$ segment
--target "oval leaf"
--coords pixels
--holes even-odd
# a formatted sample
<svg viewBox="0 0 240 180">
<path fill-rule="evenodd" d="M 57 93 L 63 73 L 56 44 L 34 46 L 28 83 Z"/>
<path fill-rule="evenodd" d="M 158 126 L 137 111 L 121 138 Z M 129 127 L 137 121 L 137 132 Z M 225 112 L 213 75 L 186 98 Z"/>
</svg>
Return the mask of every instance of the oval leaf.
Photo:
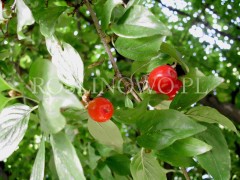
<svg viewBox="0 0 240 180">
<path fill-rule="evenodd" d="M 146 148 L 161 150 L 172 144 L 177 140 L 182 139 L 190 137 L 207 129 L 203 126 L 190 119 L 189 117 L 177 111 L 168 109 L 170 110 L 163 110 L 157 111 L 159 110 L 149 111 L 145 112 L 137 121 L 137 126 L 141 129 L 142 135 L 137 138 L 138 144 Z"/>
<path fill-rule="evenodd" d="M 115 44 L 116 50 L 123 56 L 133 60 L 140 61 L 144 61 L 149 60 L 157 55 L 161 45 L 163 38 L 163 36 L 162 36 L 156 35 L 158 36 L 144 37 L 146 38 L 131 39 L 120 37 L 117 40 Z"/>
<path fill-rule="evenodd" d="M 0 106 L 0 110 L 2 110 L 11 99 L 12 98 L 7 98 L 1 94 L 0 95 L 0 102 L 1 102 Z"/>
<path fill-rule="evenodd" d="M 0 92 L 7 90 L 13 89 L 0 75 Z"/>
<path fill-rule="evenodd" d="M 47 48 L 52 57 L 52 63 L 56 66 L 58 74 L 59 79 L 64 83 L 69 86 L 75 87 L 80 89 L 82 85 L 84 76 L 84 66 L 81 58 L 77 51 L 70 45 L 66 43 L 62 43 L 62 47 L 59 41 L 54 37 L 50 37 L 52 38 L 47 38 L 46 41 Z"/>
<path fill-rule="evenodd" d="M 239 133 L 238 132 L 234 124 L 226 117 L 218 112 L 217 110 L 210 107 L 204 106 L 197 106 L 199 107 L 195 107 L 189 110 L 186 114 L 190 117 L 198 121 L 200 121 L 210 123 L 217 123 L 222 125 L 237 133 Z"/>
<path fill-rule="evenodd" d="M 56 67 L 49 61 L 41 59 L 37 59 L 32 65 L 30 69 L 30 74 L 29 72 L 30 79 L 32 83 L 33 89 L 33 94 L 37 96 L 40 100 L 46 95 L 56 94 L 56 92 L 59 92 L 63 87 L 61 83 L 59 81 L 56 70 Z"/>
<path fill-rule="evenodd" d="M 161 49 L 161 53 L 162 52 L 169 55 L 170 56 L 176 60 L 181 66 L 187 74 L 189 71 L 189 69 L 185 62 L 183 61 L 182 56 L 174 47 L 164 42 L 163 42 L 160 49 Z"/>
<path fill-rule="evenodd" d="M 105 162 L 106 162 L 106 163 L 110 168 L 112 170 L 118 174 L 121 175 L 125 175 L 125 176 L 129 174 L 130 174 L 130 160 L 128 156 L 120 154 L 116 154 L 118 155 L 114 155 L 107 158 Z"/>
<path fill-rule="evenodd" d="M 127 96 L 126 95 L 125 102 L 125 107 L 129 108 L 133 108 L 134 106 L 132 100 Z"/>
<path fill-rule="evenodd" d="M 122 151 L 123 141 L 121 134 L 118 128 L 113 122 L 109 120 L 110 121 L 100 123 L 96 122 L 90 118 L 88 120 L 88 129 L 91 135 L 98 141 L 102 144 L 114 147 L 117 151 Z"/>
<path fill-rule="evenodd" d="M 212 148 L 211 146 L 200 140 L 195 138 L 189 137 L 191 138 L 182 139 L 175 142 L 173 144 L 166 148 L 160 151 L 159 153 L 160 157 L 161 155 L 166 156 L 168 155 L 169 157 L 173 155 L 173 156 L 177 156 L 182 157 L 182 156 L 187 157 L 193 157 L 207 152 L 211 150 Z"/>
<path fill-rule="evenodd" d="M 42 128 L 44 132 L 51 133 L 56 133 L 60 131 L 64 128 L 66 124 L 66 120 L 64 116 L 61 114 L 61 110 L 64 109 L 72 107 L 72 108 L 81 109 L 83 108 L 83 106 L 74 94 L 64 89 L 59 93 L 51 96 L 44 96 L 42 101 L 39 106 L 39 113 L 41 121 L 41 128 Z"/>
<path fill-rule="evenodd" d="M 126 12 L 120 20 L 115 24 L 112 27 L 113 32 L 117 34 L 117 35 L 121 37 L 132 38 L 138 38 L 147 37 L 155 35 L 160 35 L 167 36 L 171 35 L 171 33 L 165 25 L 150 11 L 148 10 L 144 7 L 140 5 L 134 5 L 126 11 Z"/>
<path fill-rule="evenodd" d="M 23 27 L 27 25 L 31 25 L 34 24 L 35 21 L 33 17 L 32 13 L 28 7 L 24 2 L 23 0 L 18 0 L 16 1 L 17 17 L 18 22 L 17 27 L 17 31 L 19 41 L 20 40 L 25 38 L 24 34 L 22 32 Z"/>
<path fill-rule="evenodd" d="M 105 30 L 110 22 L 111 17 L 113 9 L 118 5 L 122 4 L 123 3 L 122 0 L 107 0 L 104 4 L 102 8 L 101 9 L 100 13 L 101 21 L 101 26 L 103 30 Z"/>
<path fill-rule="evenodd" d="M 230 157 L 230 153 L 228 149 L 227 143 L 220 129 L 212 125 L 205 123 L 205 125 L 209 128 L 205 132 L 198 135 L 197 138 L 198 138 L 204 141 L 208 144 L 212 146 L 212 150 L 208 152 L 201 155 L 197 156 L 197 159 L 199 163 L 206 171 L 210 173 L 213 178 L 213 179 L 220 180 L 225 180 L 230 179 L 230 173 L 231 167 L 230 169 L 231 162 Z"/>
<path fill-rule="evenodd" d="M 43 180 L 44 178 L 45 161 L 45 144 L 44 139 L 43 137 L 37 154 L 37 155 L 33 166 L 31 175 L 30 180 Z"/>
<path fill-rule="evenodd" d="M 206 77 L 205 76 L 201 77 L 185 78 L 183 81 L 183 87 L 175 97 L 170 106 L 171 110 L 172 109 L 182 110 L 190 106 L 203 98 L 210 92 L 223 82 L 223 79 L 218 77 L 212 76 L 208 76 Z"/>
<path fill-rule="evenodd" d="M 0 114 L 0 161 L 2 161 L 10 156 L 17 148 L 19 144 L 23 138 L 27 129 L 30 115 L 31 109 L 29 106 L 18 104 L 19 105 L 14 105 L 3 109 Z"/>
<path fill-rule="evenodd" d="M 176 151 L 173 152 L 169 151 L 169 152 L 164 149 L 162 150 L 164 151 L 161 151 L 157 154 L 156 154 L 159 159 L 172 165 L 172 166 L 181 167 L 188 167 L 195 166 L 196 164 L 196 162 L 190 157 L 188 157 L 182 156 L 176 153 Z M 168 149 L 167 147 L 166 149 Z"/>
<path fill-rule="evenodd" d="M 160 166 L 158 162 L 154 157 L 152 154 L 146 153 L 145 154 L 144 150 L 140 150 L 142 151 L 136 155 L 133 159 L 130 166 L 131 173 L 133 177 L 134 180 L 153 180 L 157 179 L 162 180 L 167 180 L 165 170 Z"/>
<path fill-rule="evenodd" d="M 85 176 L 84 176 L 82 167 L 76 152 L 73 146 L 69 140 L 63 132 L 56 134 L 51 136 L 50 140 L 52 147 L 54 156 L 54 160 L 57 172 L 60 180 L 73 179 L 85 180 Z"/>
<path fill-rule="evenodd" d="M 55 30 L 55 26 L 57 22 L 59 17 L 66 9 L 66 7 L 62 7 L 57 6 L 59 7 L 51 7 L 39 10 L 38 13 L 40 14 L 36 14 L 39 18 L 38 22 L 39 20 L 40 29 L 41 33 L 46 37 L 49 37 L 53 35 Z"/>
</svg>

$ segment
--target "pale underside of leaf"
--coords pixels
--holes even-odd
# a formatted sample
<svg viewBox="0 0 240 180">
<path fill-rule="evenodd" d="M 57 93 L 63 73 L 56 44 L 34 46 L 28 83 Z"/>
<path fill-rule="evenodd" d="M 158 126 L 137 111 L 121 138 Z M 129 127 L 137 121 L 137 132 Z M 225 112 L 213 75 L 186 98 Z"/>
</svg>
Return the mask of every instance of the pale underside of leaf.
<svg viewBox="0 0 240 180">
<path fill-rule="evenodd" d="M 31 110 L 29 106 L 18 104 L 20 105 L 14 105 L 6 108 L 1 111 L 0 116 L 0 161 L 1 161 L 9 157 L 17 148 L 19 143 L 20 143 L 24 136 L 28 126 L 28 123 Z"/>
<path fill-rule="evenodd" d="M 68 108 L 83 109 L 83 105 L 81 103 L 74 94 L 64 89 L 59 93 L 51 96 L 43 96 L 43 100 L 39 106 L 39 112 L 41 121 L 41 125 L 42 129 L 43 130 L 48 133 L 56 133 L 60 131 L 64 128 L 66 124 L 66 120 L 64 116 L 61 113 L 61 109 L 64 108 Z"/>
<path fill-rule="evenodd" d="M 142 149 L 141 152 L 135 156 L 131 164 L 131 168 L 130 169 L 134 180 L 159 180 L 157 179 L 165 180 L 166 178 L 166 174 L 164 170 L 159 164 L 157 160 L 151 155 L 153 154 L 146 154 Z"/>
<path fill-rule="evenodd" d="M 17 17 L 18 22 L 17 27 L 18 39 L 20 40 L 25 38 L 24 34 L 22 32 L 23 27 L 25 26 L 34 24 L 35 20 L 34 19 L 31 11 L 28 7 L 24 2 L 23 0 L 18 0 L 16 1 Z"/>
<path fill-rule="evenodd" d="M 96 122 L 89 118 L 88 123 L 88 129 L 91 135 L 102 144 L 114 147 L 116 150 L 121 151 L 122 151 L 123 141 L 121 134 L 118 128 L 113 122 L 109 120 L 110 121 L 100 123 Z"/>
<path fill-rule="evenodd" d="M 41 142 L 40 147 L 37 154 L 33 167 L 31 175 L 30 180 L 42 180 L 44 179 L 44 175 L 45 161 L 45 146 L 44 137 L 43 137 Z"/>
<path fill-rule="evenodd" d="M 56 134 L 51 136 L 50 141 L 52 146 L 54 157 L 55 164 L 58 175 L 60 180 L 72 179 L 85 180 L 81 163 L 80 162 L 76 152 L 73 146 L 65 134 L 61 132 L 61 133 Z"/>
<path fill-rule="evenodd" d="M 64 83 L 69 86 L 71 86 L 80 89 L 82 85 L 84 76 L 84 66 L 81 58 L 77 51 L 70 45 L 66 43 L 62 43 L 62 46 L 60 43 L 55 37 L 50 37 L 52 38 L 46 38 L 46 42 L 47 48 L 52 57 L 52 62 L 56 67 L 58 74 L 59 79 Z"/>
</svg>

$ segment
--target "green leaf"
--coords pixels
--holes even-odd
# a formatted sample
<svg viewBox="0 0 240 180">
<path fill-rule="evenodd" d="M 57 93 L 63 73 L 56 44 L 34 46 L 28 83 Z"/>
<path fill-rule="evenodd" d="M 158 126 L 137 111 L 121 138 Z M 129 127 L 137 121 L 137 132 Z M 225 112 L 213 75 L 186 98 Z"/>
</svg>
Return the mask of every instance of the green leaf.
<svg viewBox="0 0 240 180">
<path fill-rule="evenodd" d="M 39 59 L 33 63 L 30 69 L 30 74 L 29 72 L 30 79 L 32 83 L 33 87 L 33 94 L 37 96 L 40 100 L 43 98 L 43 95 L 50 94 L 54 94 L 63 88 L 63 87 L 59 81 L 59 78 L 58 80 L 56 69 L 53 64 L 49 61 L 41 59 Z"/>
<path fill-rule="evenodd" d="M 118 5 L 122 4 L 123 2 L 120 0 L 107 0 L 104 4 L 101 10 L 100 19 L 101 17 L 101 26 L 103 30 L 106 30 L 108 25 L 110 22 L 111 17 L 113 9 Z"/>
<path fill-rule="evenodd" d="M 31 108 L 28 106 L 20 104 L 18 104 L 3 109 L 0 114 L 0 161 L 2 161 L 9 157 L 18 147 L 19 144 L 22 140 L 24 136 L 28 126 L 29 117 L 30 117 Z"/>
<path fill-rule="evenodd" d="M 18 39 L 21 40 L 25 38 L 25 37 L 22 31 L 23 27 L 25 26 L 34 24 L 35 20 L 34 19 L 31 11 L 28 7 L 24 2 L 23 0 L 17 0 L 16 2 L 17 18 L 18 23 L 17 25 L 17 29 Z"/>
<path fill-rule="evenodd" d="M 126 175 L 130 174 L 130 159 L 125 155 L 117 154 L 119 155 L 115 155 L 107 158 L 106 161 L 107 164 L 110 168 L 111 169 L 115 172 L 120 175 Z"/>
<path fill-rule="evenodd" d="M 211 150 L 212 148 L 211 146 L 200 140 L 195 138 L 189 137 L 191 138 L 181 139 L 176 141 L 170 146 L 160 151 L 160 153 L 166 154 L 168 153 L 170 157 L 171 155 L 172 154 L 176 154 L 179 156 L 191 157 L 205 153 Z"/>
<path fill-rule="evenodd" d="M 201 77 L 185 78 L 183 81 L 183 87 L 175 97 L 170 106 L 170 108 L 180 110 L 182 110 L 190 106 L 196 102 L 200 100 L 205 97 L 208 93 L 214 89 L 223 82 L 223 79 L 218 77 L 212 76 L 203 77 L 205 76 Z"/>
<path fill-rule="evenodd" d="M 75 87 L 76 88 L 81 89 L 83 81 L 84 75 L 84 66 L 81 58 L 77 51 L 69 44 L 63 42 L 61 47 L 60 43 L 55 37 L 51 37 L 46 39 L 46 45 L 48 50 L 52 57 L 52 62 L 56 67 L 56 68 L 58 74 L 58 78 L 64 83 L 69 86 Z"/>
<path fill-rule="evenodd" d="M 61 92 L 51 96 L 44 96 L 42 101 L 39 105 L 39 114 L 41 122 L 41 127 L 44 132 L 49 133 L 56 133 L 60 131 L 64 128 L 66 124 L 66 120 L 64 116 L 61 113 L 61 109 L 70 108 L 82 109 L 84 107 L 83 106 L 74 94 L 64 89 Z"/>
<path fill-rule="evenodd" d="M 112 26 L 112 29 L 114 33 L 121 37 L 130 38 L 139 38 L 152 36 L 157 35 L 169 36 L 171 33 L 165 25 L 148 10 L 144 7 L 139 5 L 134 5 L 126 11 L 126 12 L 123 16 L 117 23 Z"/>
<path fill-rule="evenodd" d="M 110 121 L 100 123 L 96 122 L 90 118 L 88 120 L 88 129 L 91 135 L 98 141 L 102 144 L 115 148 L 116 150 L 121 152 L 123 147 L 123 140 L 120 132 L 118 128 L 113 122 L 109 120 Z"/>
<path fill-rule="evenodd" d="M 133 108 L 134 105 L 133 104 L 132 100 L 127 96 L 126 95 L 125 102 L 125 107 L 129 108 Z"/>
<path fill-rule="evenodd" d="M 66 121 L 60 110 L 72 107 L 73 108 L 80 109 L 84 108 L 80 102 L 74 94 L 64 89 L 63 85 L 59 82 L 56 71 L 55 66 L 48 61 L 44 60 L 38 60 L 34 62 L 30 70 L 30 79 L 32 80 L 34 88 L 34 93 L 38 96 L 41 101 L 39 105 L 39 112 L 41 123 L 42 130 L 48 133 L 56 133 L 63 129 L 66 125 Z"/>
<path fill-rule="evenodd" d="M 190 67 L 189 70 L 188 74 L 184 77 L 186 78 L 187 76 L 188 78 L 197 77 L 204 77 L 205 75 L 196 67 L 192 68 L 194 67 Z"/>
<path fill-rule="evenodd" d="M 158 55 L 154 57 L 153 57 L 150 59 L 143 61 L 134 61 L 132 64 L 131 71 L 133 74 L 138 73 L 149 73 L 155 68 L 161 65 L 169 64 L 173 64 L 171 63 L 175 62 L 168 58 L 170 57 L 162 56 L 164 55 L 158 52 Z"/>
<path fill-rule="evenodd" d="M 0 92 L 7 90 L 13 89 L 12 88 L 0 75 Z"/>
<path fill-rule="evenodd" d="M 40 26 L 40 31 L 45 37 L 49 37 L 53 35 L 55 30 L 55 26 L 57 22 L 59 17 L 66 9 L 66 7 L 59 6 L 57 7 L 51 7 L 42 9 L 42 8 L 38 10 L 35 16 Z"/>
<path fill-rule="evenodd" d="M 11 99 L 9 98 L 7 98 L 1 94 L 0 95 L 0 103 L 1 101 L 0 106 L 0 110 L 2 110 L 7 104 Z"/>
<path fill-rule="evenodd" d="M 158 111 L 156 110 L 152 111 L 148 111 L 143 114 L 142 115 L 137 122 L 137 125 L 143 134 L 137 138 L 137 141 L 140 146 L 147 148 L 161 150 L 174 143 L 175 141 L 189 137 L 190 137 L 207 129 L 206 128 L 192 120 L 187 116 L 177 111 L 168 109 L 170 110 L 162 110 Z"/>
<path fill-rule="evenodd" d="M 194 160 L 192 158 L 183 156 L 178 154 L 179 153 L 169 151 L 169 152 L 164 149 L 162 150 L 157 154 L 156 154 L 159 159 L 172 165 L 172 166 L 181 167 L 188 167 L 195 166 L 196 164 Z M 166 149 L 168 149 L 167 147 Z"/>
<path fill-rule="evenodd" d="M 145 0 L 130 0 L 128 3 L 126 8 L 128 9 L 129 8 L 135 5 L 143 5 L 144 1 Z"/>
<path fill-rule="evenodd" d="M 89 161 L 88 164 L 91 169 L 95 169 L 96 168 L 98 164 L 98 160 L 101 159 L 101 156 L 99 156 L 95 154 L 95 150 L 90 144 L 89 142 L 88 147 L 88 157 Z"/>
<path fill-rule="evenodd" d="M 51 174 L 51 178 L 54 180 L 58 180 L 59 179 L 58 176 L 55 164 L 54 160 L 54 156 L 52 150 L 51 152 L 50 159 L 48 164 Z"/>
<path fill-rule="evenodd" d="M 57 172 L 60 180 L 73 179 L 85 180 L 85 176 L 84 176 L 82 167 L 76 152 L 73 146 L 69 140 L 64 133 L 60 132 L 60 133 L 52 135 L 51 136 L 50 140 L 52 147 L 54 155 L 54 159 Z"/>
<path fill-rule="evenodd" d="M 44 138 L 46 137 L 43 137 L 37 154 L 35 161 L 33 166 L 31 175 L 30 180 L 43 180 L 44 178 L 45 161 L 45 145 Z"/>
<path fill-rule="evenodd" d="M 84 109 L 81 110 L 77 109 L 69 108 L 65 109 L 63 108 L 62 107 L 61 112 L 67 120 L 74 121 L 79 121 L 77 122 L 88 119 L 88 112 Z"/>
<path fill-rule="evenodd" d="M 154 57 L 157 56 L 161 44 L 163 39 L 163 36 L 155 35 L 157 36 L 153 36 L 135 39 L 131 39 L 120 37 L 117 40 L 115 44 L 115 47 L 118 52 L 119 53 L 123 56 L 133 60 L 140 61 L 144 61 L 149 60 Z"/>
<path fill-rule="evenodd" d="M 197 138 L 198 138 L 204 141 L 208 144 L 212 146 L 212 150 L 204 154 L 197 156 L 197 159 L 199 163 L 213 178 L 213 179 L 220 180 L 225 180 L 230 179 L 230 173 L 231 167 L 230 169 L 231 162 L 230 157 L 230 153 L 228 149 L 227 143 L 220 129 L 214 125 L 210 125 L 205 123 L 204 125 L 208 127 L 207 131 L 198 135 Z"/>
<path fill-rule="evenodd" d="M 237 133 L 239 133 L 238 132 L 235 126 L 232 122 L 231 120 L 230 120 L 226 117 L 220 113 L 215 109 L 210 107 L 204 106 L 197 106 L 199 107 L 195 107 L 189 110 L 186 114 L 190 117 L 198 121 L 200 121 L 210 123 L 217 123 L 222 125 Z"/>
<path fill-rule="evenodd" d="M 115 119 L 120 122 L 122 123 L 129 124 L 134 124 L 144 111 L 142 112 L 138 110 L 140 109 L 133 108 L 135 109 L 130 108 L 128 109 L 116 109 L 114 113 L 114 119 Z"/>
<path fill-rule="evenodd" d="M 185 63 L 182 58 L 182 55 L 172 46 L 164 42 L 163 42 L 161 46 L 161 52 L 162 52 L 169 55 L 170 56 L 175 59 L 178 63 L 178 65 L 179 63 L 187 74 L 189 72 L 189 68 L 188 67 Z"/>
<path fill-rule="evenodd" d="M 107 165 L 103 165 L 97 168 L 100 175 L 101 175 L 102 179 L 113 180 L 114 180 L 113 175 L 112 177 L 112 173 L 110 169 Z"/>
<path fill-rule="evenodd" d="M 165 170 L 160 166 L 158 162 L 154 157 L 152 154 L 145 153 L 144 150 L 140 150 L 142 151 L 136 155 L 133 159 L 130 166 L 131 173 L 133 177 L 134 180 L 154 180 L 156 179 L 167 180 Z"/>
<path fill-rule="evenodd" d="M 122 123 L 129 124 L 135 124 L 137 121 L 141 116 L 143 114 L 147 111 L 147 106 L 149 101 L 147 100 L 142 101 L 144 102 L 139 103 L 137 107 L 133 108 L 123 109 L 116 109 L 113 117 L 118 121 Z"/>
<path fill-rule="evenodd" d="M 129 180 L 128 176 L 122 176 L 115 173 L 114 174 L 114 180 Z"/>
<path fill-rule="evenodd" d="M 0 51 L 0 62 L 1 60 L 5 60 L 6 58 L 9 58 L 10 55 L 12 54 L 6 49 Z M 1 16 L 1 13 L 0 13 L 0 16 Z M 1 19 L 1 17 L 0 18 Z M 1 7 L 0 7 L 1 8 Z M 1 12 L 1 11 L 0 12 Z M 1 20 L 0 20 L 1 21 Z"/>
</svg>

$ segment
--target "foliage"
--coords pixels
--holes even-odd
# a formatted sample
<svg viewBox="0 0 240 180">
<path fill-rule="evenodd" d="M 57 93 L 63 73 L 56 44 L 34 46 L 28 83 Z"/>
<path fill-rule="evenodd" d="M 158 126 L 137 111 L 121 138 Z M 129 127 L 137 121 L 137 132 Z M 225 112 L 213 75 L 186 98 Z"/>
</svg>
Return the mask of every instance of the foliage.
<svg viewBox="0 0 240 180">
<path fill-rule="evenodd" d="M 221 61 L 217 64 L 218 68 L 217 72 L 228 80 L 229 88 L 223 83 L 223 79 L 210 73 L 215 64 L 213 60 L 215 56 L 230 58 L 237 57 L 237 40 L 232 43 L 233 51 L 220 51 L 219 47 L 213 47 L 219 50 L 210 54 L 204 52 L 206 45 L 201 46 L 196 38 L 191 38 L 187 31 L 175 30 L 171 24 L 170 18 L 159 11 L 168 7 L 161 2 L 151 1 L 131 0 L 127 3 L 117 0 L 98 0 L 89 4 L 88 0 L 84 1 L 43 1 L 17 0 L 16 4 L 11 0 L 9 1 L 0 1 L 0 38 L 0 160 L 5 162 L 4 172 L 11 179 L 73 179 L 167 179 L 167 176 L 184 177 L 185 167 L 193 179 L 209 174 L 213 179 L 239 179 L 240 175 L 237 170 L 240 166 L 235 156 L 235 144 L 239 145 L 237 128 L 232 121 L 213 108 L 201 106 L 198 102 L 213 91 L 217 92 L 217 97 L 222 102 L 229 98 L 230 92 L 237 90 L 235 86 L 240 77 L 237 70 L 230 74 L 226 70 L 227 62 Z M 177 71 L 184 85 L 173 101 L 166 100 L 166 96 L 153 93 L 146 85 L 145 77 L 152 69 L 163 64 L 169 64 L 177 67 Z M 100 94 L 109 99 L 115 107 L 114 117 L 109 121 L 102 123 L 93 121 L 87 114 L 86 108 L 87 102 Z M 194 1 L 187 5 L 195 9 L 202 8 L 201 4 Z M 208 57 L 209 67 L 202 62 L 203 57 Z M 205 22 L 198 13 L 195 21 Z M 187 16 L 193 12 L 178 11 L 182 15 Z M 236 96 L 233 100 L 235 104 L 239 103 Z M 234 17 L 235 12 L 229 12 L 229 16 Z M 102 29 L 97 26 L 99 18 Z M 208 21 L 215 20 L 206 15 Z M 213 6 L 218 7 L 218 3 L 214 1 Z M 221 23 L 227 23 L 223 17 Z M 236 32 L 231 29 L 234 38 Z M 185 24 L 191 26 L 189 20 Z M 234 61 L 231 66 L 238 64 Z M 235 27 L 234 23 L 228 27 Z M 206 1 L 203 6 L 210 3 Z M 1 6 L 4 2 L 4 10 Z M 215 9 L 221 13 L 221 9 Z M 120 71 L 115 67 L 116 63 Z"/>
</svg>

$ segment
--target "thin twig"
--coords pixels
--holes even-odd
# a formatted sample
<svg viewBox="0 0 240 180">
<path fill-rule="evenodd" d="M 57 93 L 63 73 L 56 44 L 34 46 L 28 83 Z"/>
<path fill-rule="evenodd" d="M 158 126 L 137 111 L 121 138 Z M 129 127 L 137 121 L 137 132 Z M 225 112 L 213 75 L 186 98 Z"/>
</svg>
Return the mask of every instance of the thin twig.
<svg viewBox="0 0 240 180">
<path fill-rule="evenodd" d="M 89 11 L 92 18 L 94 24 L 101 40 L 108 55 L 111 63 L 115 72 L 115 76 L 119 79 L 121 79 L 125 87 L 128 91 L 130 83 L 125 79 L 122 76 L 121 72 L 120 72 L 118 67 L 115 61 L 112 53 L 108 44 L 106 40 L 106 35 L 102 30 L 101 25 L 100 27 L 99 21 L 89 2 L 89 0 L 85 0 L 85 3 Z M 142 101 L 141 99 L 135 90 L 131 90 L 130 92 L 136 100 L 137 102 L 141 102 Z"/>
<path fill-rule="evenodd" d="M 3 35 L 5 35 L 5 33 L 0 25 L 0 29 Z"/>
<path fill-rule="evenodd" d="M 188 174 L 188 173 L 184 167 L 181 167 L 182 172 L 184 176 L 186 179 L 187 180 L 191 180 Z"/>
<path fill-rule="evenodd" d="M 11 9 L 12 11 L 15 10 L 16 6 L 16 0 L 14 0 L 13 5 L 12 3 Z"/>
<path fill-rule="evenodd" d="M 105 39 L 106 35 L 105 34 L 102 30 L 98 20 L 95 13 L 92 8 L 91 5 L 88 0 L 86 0 L 86 5 L 89 11 L 92 18 L 97 31 L 100 37 L 106 51 L 109 57 L 112 64 L 112 65 L 117 77 L 120 78 L 122 77 L 117 65 L 115 62 L 114 58 L 112 54 L 109 46 L 106 42 Z"/>
</svg>

